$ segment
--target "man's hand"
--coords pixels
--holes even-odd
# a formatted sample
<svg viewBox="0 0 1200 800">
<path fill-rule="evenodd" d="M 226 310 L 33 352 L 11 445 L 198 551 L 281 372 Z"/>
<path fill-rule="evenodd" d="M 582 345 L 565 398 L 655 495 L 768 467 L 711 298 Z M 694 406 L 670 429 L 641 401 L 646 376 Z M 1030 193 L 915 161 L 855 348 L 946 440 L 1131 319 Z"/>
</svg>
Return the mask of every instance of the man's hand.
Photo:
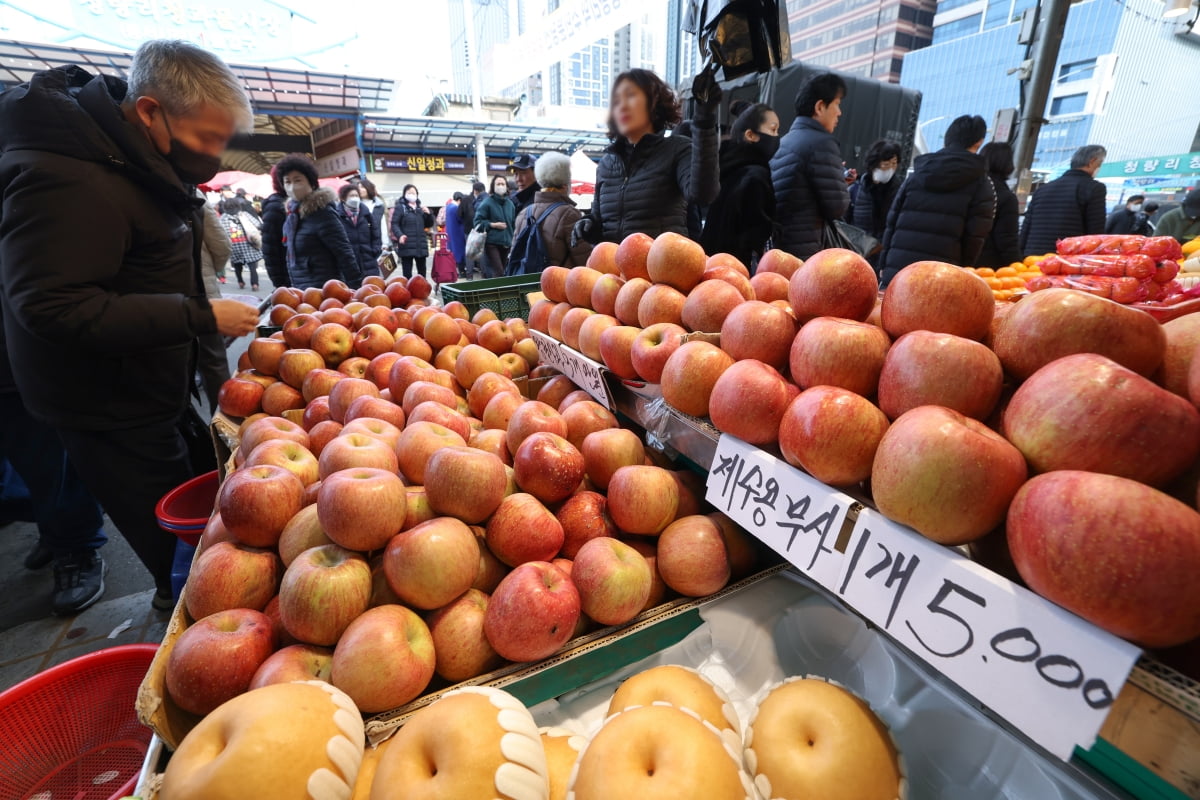
<svg viewBox="0 0 1200 800">
<path fill-rule="evenodd" d="M 402 235 L 399 239 L 399 244 L 406 244 L 406 243 L 408 239 L 407 235 Z"/>
<path fill-rule="evenodd" d="M 507 228 L 507 224 L 501 221 L 499 222 L 495 222 L 491 223 L 490 227 L 494 229 L 500 230 L 504 230 Z"/>
<path fill-rule="evenodd" d="M 259 317 L 258 311 L 253 307 L 239 301 L 228 299 L 214 299 L 209 302 L 213 311 L 219 333 L 224 336 L 241 337 L 254 332 L 258 325 Z"/>
<path fill-rule="evenodd" d="M 714 62 L 696 75 L 692 85 L 692 91 L 698 110 L 710 113 L 714 113 L 719 106 L 724 92 L 716 79 L 716 74 L 720 67 Z"/>
<path fill-rule="evenodd" d="M 578 220 L 573 227 L 570 242 L 570 246 L 572 249 L 576 247 L 580 241 L 592 242 L 591 236 L 593 227 L 593 221 L 591 217 L 586 216 Z"/>
</svg>

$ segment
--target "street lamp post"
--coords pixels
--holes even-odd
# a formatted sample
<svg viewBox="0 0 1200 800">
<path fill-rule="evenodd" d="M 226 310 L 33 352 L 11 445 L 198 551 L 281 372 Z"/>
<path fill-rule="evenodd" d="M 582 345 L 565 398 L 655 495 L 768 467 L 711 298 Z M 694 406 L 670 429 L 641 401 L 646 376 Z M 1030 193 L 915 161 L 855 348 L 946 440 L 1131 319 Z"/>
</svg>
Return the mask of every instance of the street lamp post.
<svg viewBox="0 0 1200 800">
<path fill-rule="evenodd" d="M 1029 78 L 1023 82 L 1021 112 L 1014 154 L 1014 161 L 1018 177 L 1018 194 L 1023 196 L 1028 193 L 1031 182 L 1031 167 L 1041 128 L 1045 123 L 1045 113 L 1070 6 L 1070 0 L 1041 0 L 1037 9 L 1038 17 L 1034 39 L 1030 46 L 1032 54 Z"/>
</svg>

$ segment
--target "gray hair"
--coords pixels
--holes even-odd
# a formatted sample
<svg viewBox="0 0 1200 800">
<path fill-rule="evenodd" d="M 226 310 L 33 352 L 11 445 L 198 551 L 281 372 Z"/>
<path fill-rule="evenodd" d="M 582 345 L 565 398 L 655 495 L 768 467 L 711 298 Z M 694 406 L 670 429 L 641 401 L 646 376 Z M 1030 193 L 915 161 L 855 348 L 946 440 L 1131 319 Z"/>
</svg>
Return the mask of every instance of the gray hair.
<svg viewBox="0 0 1200 800">
<path fill-rule="evenodd" d="M 1102 160 L 1107 156 L 1106 148 L 1100 145 L 1085 145 L 1076 150 L 1071 159 L 1070 164 L 1071 168 L 1076 169 L 1080 169 L 1088 166 L 1094 160 L 1098 158 Z"/>
<path fill-rule="evenodd" d="M 241 81 L 219 57 L 188 42 L 179 40 L 151 40 L 142 44 L 134 55 L 129 74 L 127 98 L 132 100 L 142 96 L 154 97 L 172 116 L 185 117 L 196 112 L 206 104 L 225 109 L 234 119 L 237 130 L 248 133 L 254 126 L 253 111 L 246 91 Z"/>
<path fill-rule="evenodd" d="M 550 152 L 539 156 L 535 163 L 534 170 L 537 181 L 542 187 L 561 189 L 569 189 L 571 182 L 571 166 L 569 157 L 559 152 Z"/>
</svg>

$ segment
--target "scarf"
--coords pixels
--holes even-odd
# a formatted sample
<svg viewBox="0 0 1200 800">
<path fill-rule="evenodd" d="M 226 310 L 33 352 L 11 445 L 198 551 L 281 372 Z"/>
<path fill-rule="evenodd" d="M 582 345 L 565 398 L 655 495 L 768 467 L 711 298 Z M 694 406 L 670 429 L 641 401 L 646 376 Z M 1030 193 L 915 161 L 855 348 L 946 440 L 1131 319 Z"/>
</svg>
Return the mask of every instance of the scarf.
<svg viewBox="0 0 1200 800">
<path fill-rule="evenodd" d="M 289 199 L 286 204 L 287 214 L 282 229 L 283 239 L 286 249 L 286 261 L 289 272 L 293 274 L 296 266 L 295 237 L 299 221 L 298 203 L 294 200 Z"/>
</svg>

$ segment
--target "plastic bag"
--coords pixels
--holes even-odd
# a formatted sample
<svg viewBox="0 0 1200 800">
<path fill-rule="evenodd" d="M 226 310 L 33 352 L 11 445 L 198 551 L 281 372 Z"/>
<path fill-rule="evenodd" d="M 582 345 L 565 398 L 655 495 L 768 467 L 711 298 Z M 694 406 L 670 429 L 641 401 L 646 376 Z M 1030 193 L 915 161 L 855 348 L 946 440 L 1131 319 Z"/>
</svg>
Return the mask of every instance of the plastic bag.
<svg viewBox="0 0 1200 800">
<path fill-rule="evenodd" d="M 1141 254 L 1129 254 L 1127 255 L 1076 255 L 1072 256 L 1052 255 L 1039 262 L 1039 269 L 1046 275 L 1090 275 L 1112 277 L 1127 277 L 1142 280 L 1153 278 L 1159 266 L 1152 257 Z"/>
<path fill-rule="evenodd" d="M 1058 255 L 1125 255 L 1140 254 L 1147 255 L 1157 261 L 1166 260 L 1177 260 L 1183 257 L 1182 248 L 1173 237 L 1150 237 L 1130 235 L 1090 235 L 1063 239 L 1058 241 L 1057 250 Z"/>
<path fill-rule="evenodd" d="M 1150 292 L 1148 285 L 1152 281 L 1142 281 L 1128 277 L 1115 277 L 1088 275 L 1043 275 L 1034 278 L 1027 282 L 1027 288 L 1032 292 L 1052 288 L 1067 288 L 1079 290 L 1123 304 L 1142 302 L 1149 298 Z"/>
</svg>

